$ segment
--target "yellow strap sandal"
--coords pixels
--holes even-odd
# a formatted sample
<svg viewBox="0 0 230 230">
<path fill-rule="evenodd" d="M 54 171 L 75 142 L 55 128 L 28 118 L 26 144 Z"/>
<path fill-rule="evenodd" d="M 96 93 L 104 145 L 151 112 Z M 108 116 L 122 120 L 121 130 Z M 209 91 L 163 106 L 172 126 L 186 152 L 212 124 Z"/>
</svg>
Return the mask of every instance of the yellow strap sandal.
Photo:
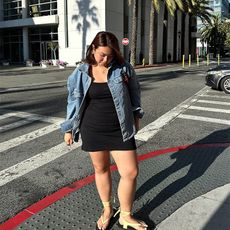
<svg viewBox="0 0 230 230">
<path fill-rule="evenodd" d="M 104 214 L 104 209 L 103 211 L 100 218 L 103 226 L 108 222 L 110 221 L 110 220 L 113 216 L 113 211 L 111 214 L 109 218 L 105 219 L 104 220 L 103 212 Z M 105 208 L 106 207 L 110 207 L 111 205 L 111 201 L 107 201 L 107 202 L 102 201 L 103 207 Z M 101 230 L 101 229 L 105 230 L 107 228 L 99 228 L 97 224 L 96 228 L 97 230 Z"/>
<path fill-rule="evenodd" d="M 139 228 L 137 227 L 142 227 L 142 229 L 146 229 L 147 230 L 147 226 L 148 227 L 143 221 L 136 220 L 139 222 L 137 223 L 132 223 L 128 222 L 121 217 L 125 217 L 131 215 L 131 212 L 129 212 L 123 211 L 119 209 L 115 214 L 114 216 L 116 216 L 119 212 L 120 214 L 120 218 L 122 218 L 122 222 L 121 224 L 119 219 L 118 223 L 119 227 L 124 228 L 122 229 L 135 230 Z"/>
</svg>

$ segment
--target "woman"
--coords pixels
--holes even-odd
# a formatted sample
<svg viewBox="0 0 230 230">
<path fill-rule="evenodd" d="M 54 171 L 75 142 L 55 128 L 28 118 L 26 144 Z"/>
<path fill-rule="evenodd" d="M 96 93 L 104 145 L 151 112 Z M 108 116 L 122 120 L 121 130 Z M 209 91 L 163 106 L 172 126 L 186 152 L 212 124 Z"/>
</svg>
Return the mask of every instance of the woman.
<svg viewBox="0 0 230 230">
<path fill-rule="evenodd" d="M 144 222 L 136 220 L 131 214 L 136 184 L 136 179 L 138 172 L 138 168 L 136 151 L 136 146 L 134 136 L 139 128 L 139 119 L 143 116 L 143 112 L 140 106 L 140 90 L 138 81 L 134 71 L 130 64 L 126 63 L 120 52 L 117 38 L 111 32 L 99 32 L 96 36 L 87 50 L 85 62 L 72 73 L 68 80 L 68 89 L 69 93 L 67 111 L 67 119 L 61 126 L 66 144 L 71 145 L 74 141 L 78 141 L 79 131 L 82 139 L 82 149 L 89 152 L 95 172 L 95 177 L 97 189 L 104 208 L 101 216 L 97 222 L 97 229 L 106 230 L 114 214 L 111 204 L 111 189 L 112 185 L 110 167 L 110 154 L 111 154 L 118 168 L 119 173 L 121 177 L 118 188 L 118 196 L 120 204 L 120 209 L 119 225 L 125 229 L 135 229 L 142 230 L 148 228 Z"/>
</svg>

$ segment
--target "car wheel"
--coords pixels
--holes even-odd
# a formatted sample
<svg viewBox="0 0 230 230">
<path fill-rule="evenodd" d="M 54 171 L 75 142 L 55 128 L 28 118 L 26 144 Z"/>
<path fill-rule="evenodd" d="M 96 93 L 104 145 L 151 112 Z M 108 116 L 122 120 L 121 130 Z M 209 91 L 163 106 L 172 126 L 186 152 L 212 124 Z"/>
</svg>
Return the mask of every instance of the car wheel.
<svg viewBox="0 0 230 230">
<path fill-rule="evenodd" d="M 224 77 L 221 81 L 220 86 L 223 91 L 228 94 L 230 94 L 230 76 L 228 76 Z"/>
</svg>

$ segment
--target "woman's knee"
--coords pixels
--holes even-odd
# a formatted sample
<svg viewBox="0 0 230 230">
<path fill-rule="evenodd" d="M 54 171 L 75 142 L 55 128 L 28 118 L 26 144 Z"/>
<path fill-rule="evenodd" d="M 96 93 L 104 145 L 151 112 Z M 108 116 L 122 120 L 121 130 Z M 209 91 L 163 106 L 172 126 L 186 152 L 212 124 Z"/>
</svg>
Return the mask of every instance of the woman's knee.
<svg viewBox="0 0 230 230">
<path fill-rule="evenodd" d="M 102 165 L 98 164 L 100 165 L 94 164 L 93 163 L 94 170 L 96 174 L 101 174 L 108 173 L 110 170 L 110 166 L 108 165 Z"/>
<path fill-rule="evenodd" d="M 128 168 L 124 170 L 124 171 L 120 173 L 121 178 L 131 180 L 135 180 L 137 177 L 139 172 L 138 167 L 134 167 L 132 168 Z"/>
</svg>

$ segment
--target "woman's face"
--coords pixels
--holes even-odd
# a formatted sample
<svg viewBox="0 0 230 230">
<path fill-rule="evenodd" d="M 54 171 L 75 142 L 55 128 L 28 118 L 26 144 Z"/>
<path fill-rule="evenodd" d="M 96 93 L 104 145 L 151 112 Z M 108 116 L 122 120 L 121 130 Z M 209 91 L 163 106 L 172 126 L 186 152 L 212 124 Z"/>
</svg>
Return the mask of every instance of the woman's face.
<svg viewBox="0 0 230 230">
<path fill-rule="evenodd" d="M 93 53 L 95 60 L 97 64 L 97 65 L 102 66 L 108 66 L 108 64 L 112 61 L 113 57 L 113 52 L 111 48 L 107 46 L 99 46 L 98 48 L 94 49 L 93 48 Z"/>
</svg>

